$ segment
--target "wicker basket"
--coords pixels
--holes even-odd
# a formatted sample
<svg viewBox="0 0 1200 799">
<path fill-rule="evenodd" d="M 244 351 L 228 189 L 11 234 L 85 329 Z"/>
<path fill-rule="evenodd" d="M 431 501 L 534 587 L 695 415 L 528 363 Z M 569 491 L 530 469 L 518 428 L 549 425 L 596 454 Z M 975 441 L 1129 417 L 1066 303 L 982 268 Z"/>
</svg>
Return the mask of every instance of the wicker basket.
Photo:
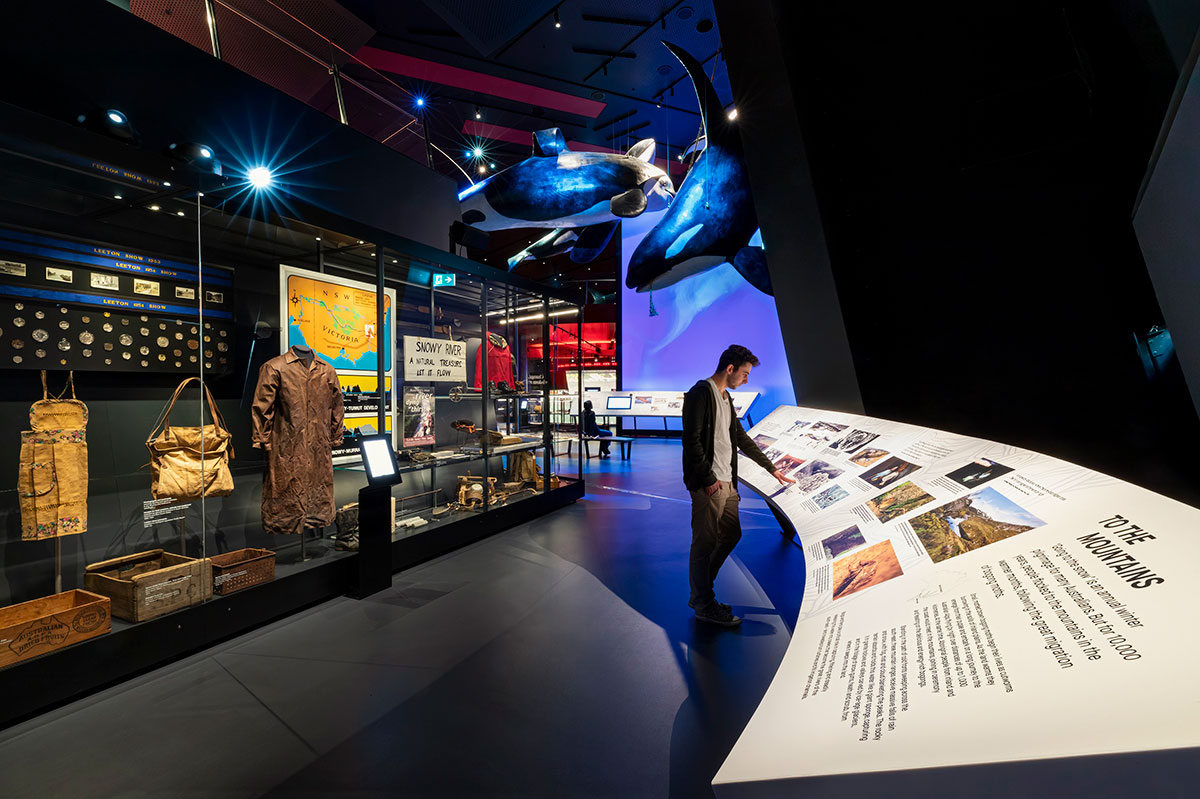
<svg viewBox="0 0 1200 799">
<path fill-rule="evenodd" d="M 272 581 L 275 575 L 275 552 L 264 549 L 246 548 L 210 557 L 212 568 L 213 592 L 219 595 L 227 595 L 246 588 Z"/>
</svg>

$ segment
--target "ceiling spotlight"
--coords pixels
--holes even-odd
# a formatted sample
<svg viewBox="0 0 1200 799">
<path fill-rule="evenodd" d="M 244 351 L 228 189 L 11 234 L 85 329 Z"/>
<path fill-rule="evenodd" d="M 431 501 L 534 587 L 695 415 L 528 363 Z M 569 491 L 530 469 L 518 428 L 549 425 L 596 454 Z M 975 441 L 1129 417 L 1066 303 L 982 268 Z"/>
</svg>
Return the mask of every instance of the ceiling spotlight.
<svg viewBox="0 0 1200 799">
<path fill-rule="evenodd" d="M 732 107 L 727 111 L 727 116 L 728 120 L 732 121 L 737 119 L 738 113 L 736 107 Z"/>
<path fill-rule="evenodd" d="M 163 181 L 163 186 L 167 188 L 170 188 L 172 184 L 168 181 Z"/>
<path fill-rule="evenodd" d="M 424 97 L 418 96 L 414 100 L 415 106 L 419 109 L 423 109 L 426 103 L 426 99 Z"/>
<path fill-rule="evenodd" d="M 491 169 L 495 169 L 496 168 L 496 164 L 494 162 L 490 162 L 488 166 L 490 170 Z"/>
<path fill-rule="evenodd" d="M 314 238 L 316 241 L 320 241 L 322 240 L 320 236 L 318 236 Z"/>
<path fill-rule="evenodd" d="M 487 170 L 486 166 L 482 164 L 480 164 L 478 168 L 478 172 L 481 174 L 486 174 Z"/>
<path fill-rule="evenodd" d="M 553 13 L 554 25 L 555 29 L 561 29 L 562 25 L 558 10 L 556 8 Z"/>
<path fill-rule="evenodd" d="M 186 212 L 182 211 L 178 211 L 177 210 L 176 215 L 180 217 L 184 217 Z"/>
<path fill-rule="evenodd" d="M 156 204 L 153 204 L 148 207 L 150 209 L 149 210 L 157 212 L 157 211 L 161 210 L 160 206 Z"/>
<path fill-rule="evenodd" d="M 136 144 L 139 138 L 137 134 L 126 115 L 118 110 L 94 108 L 86 112 L 80 114 L 75 118 L 78 123 L 95 132 L 103 134 L 127 143 Z"/>
<path fill-rule="evenodd" d="M 479 120 L 483 117 L 482 116 L 480 108 L 477 105 L 475 108 L 475 119 Z"/>
<path fill-rule="evenodd" d="M 165 155 L 184 162 L 200 171 L 217 175 L 222 175 L 222 166 L 216 157 L 213 149 L 207 145 L 194 142 L 176 142 L 169 145 L 165 151 Z"/>
<path fill-rule="evenodd" d="M 114 197 L 114 199 L 118 200 L 122 200 L 123 198 L 123 196 L 119 194 L 115 194 Z"/>
<path fill-rule="evenodd" d="M 273 182 L 273 176 L 269 168 L 262 166 L 258 166 L 249 170 L 247 177 L 252 186 L 258 190 L 264 190 L 270 187 Z"/>
<path fill-rule="evenodd" d="M 478 158 L 482 157 L 484 153 L 482 147 L 476 146 L 472 151 L 473 157 Z"/>
</svg>

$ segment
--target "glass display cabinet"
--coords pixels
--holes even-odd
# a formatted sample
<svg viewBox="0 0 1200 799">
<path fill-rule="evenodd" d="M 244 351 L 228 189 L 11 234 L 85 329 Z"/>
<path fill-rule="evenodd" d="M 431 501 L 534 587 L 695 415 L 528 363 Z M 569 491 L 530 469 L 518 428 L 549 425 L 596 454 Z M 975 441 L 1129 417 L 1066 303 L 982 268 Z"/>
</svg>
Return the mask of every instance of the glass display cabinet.
<svg viewBox="0 0 1200 799">
<path fill-rule="evenodd" d="M 370 556 L 388 574 L 560 507 L 584 495 L 578 454 L 567 458 L 566 433 L 550 406 L 554 359 L 530 356 L 553 320 L 578 314 L 577 298 L 313 207 L 208 168 L 200 144 L 181 155 L 128 146 L 88 128 L 5 105 L 0 138 L 0 377 L 7 387 L 0 401 L 10 456 L 0 460 L 0 510 L 6 525 L 0 560 L 1 725 L 332 596 L 355 592 L 360 566 L 358 496 L 366 481 L 359 443 L 367 436 L 384 434 L 397 454 L 400 481 L 392 486 L 388 546 Z"/>
</svg>

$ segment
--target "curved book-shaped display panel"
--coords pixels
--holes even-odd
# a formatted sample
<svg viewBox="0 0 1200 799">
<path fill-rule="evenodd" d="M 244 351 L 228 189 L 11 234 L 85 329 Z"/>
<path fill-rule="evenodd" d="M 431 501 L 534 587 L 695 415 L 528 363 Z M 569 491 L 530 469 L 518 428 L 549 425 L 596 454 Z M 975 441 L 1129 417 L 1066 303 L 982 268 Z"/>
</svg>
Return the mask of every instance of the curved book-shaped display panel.
<svg viewBox="0 0 1200 799">
<path fill-rule="evenodd" d="M 793 795 L 799 778 L 1186 748 L 1200 746 L 1199 687 L 1195 675 L 1200 636 L 1193 618 L 1200 594 L 1200 510 L 1088 469 L 1017 447 L 865 416 L 782 405 L 748 432 L 776 465 L 797 482 L 785 488 L 743 455 L 738 474 L 794 525 L 795 542 L 804 549 L 807 572 L 803 602 L 789 650 L 762 702 L 713 782 L 720 796 Z"/>
</svg>

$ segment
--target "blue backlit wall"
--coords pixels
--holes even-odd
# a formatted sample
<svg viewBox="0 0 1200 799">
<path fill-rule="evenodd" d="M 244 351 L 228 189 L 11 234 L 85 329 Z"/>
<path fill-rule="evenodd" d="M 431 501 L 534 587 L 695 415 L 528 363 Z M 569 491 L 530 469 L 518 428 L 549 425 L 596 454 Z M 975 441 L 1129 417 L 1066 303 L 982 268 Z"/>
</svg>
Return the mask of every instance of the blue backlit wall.
<svg viewBox="0 0 1200 799">
<path fill-rule="evenodd" d="M 640 218 L 622 221 L 621 330 L 621 388 L 628 390 L 688 390 L 696 381 L 712 374 L 722 349 L 734 343 L 746 346 L 760 359 L 760 366 L 754 368 L 746 390 L 756 390 L 762 394 L 752 410 L 752 418 L 759 419 L 779 404 L 795 404 L 774 298 L 755 289 L 727 263 L 652 294 L 657 316 L 649 316 L 651 295 L 626 288 L 624 280 L 630 256 L 645 233 L 657 222 L 659 214 L 645 214 Z M 679 429 L 679 419 L 670 419 L 671 429 Z"/>
</svg>

